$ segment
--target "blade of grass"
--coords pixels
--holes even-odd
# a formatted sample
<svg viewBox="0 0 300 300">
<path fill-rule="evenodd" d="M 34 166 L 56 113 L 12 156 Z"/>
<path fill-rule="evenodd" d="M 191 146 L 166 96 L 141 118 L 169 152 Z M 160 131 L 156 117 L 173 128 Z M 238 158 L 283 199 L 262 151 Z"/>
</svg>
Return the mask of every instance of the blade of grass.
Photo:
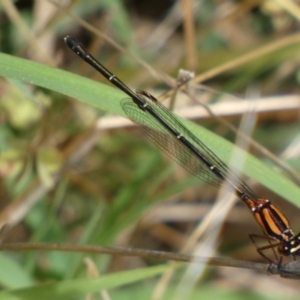
<svg viewBox="0 0 300 300">
<path fill-rule="evenodd" d="M 119 102 L 122 98 L 122 93 L 119 91 L 110 87 L 80 76 L 23 59 L 4 54 L 0 54 L 0 75 L 34 84 L 78 99 L 86 103 L 107 111 L 121 115 L 125 115 L 120 107 Z M 247 155 L 246 163 L 242 171 L 249 177 L 254 179 L 274 192 L 300 207 L 298 199 L 300 195 L 300 189 L 292 182 L 282 175 L 275 172 L 261 161 L 251 155 Z M 232 152 L 235 146 L 221 137 L 193 123 L 186 120 L 181 121 L 200 139 L 207 145 L 225 162 L 229 161 Z"/>
<path fill-rule="evenodd" d="M 18 264 L 18 263 L 15 258 L 13 258 L 9 256 L 5 253 L 1 253 L 0 256 L 0 262 L 1 266 L 0 273 L 0 280 L 1 286 L 8 288 L 23 288 L 35 284 L 35 281 L 27 271 L 27 269 L 22 265 Z"/>
<path fill-rule="evenodd" d="M 41 299 L 41 294 L 43 300 L 52 299 L 72 299 L 77 298 L 82 295 L 89 293 L 97 292 L 103 289 L 109 289 L 122 286 L 131 283 L 161 274 L 171 267 L 169 266 L 160 266 L 150 267 L 134 270 L 116 273 L 96 278 L 88 279 L 65 280 L 61 282 L 45 284 L 28 288 L 0 292 L 0 300 L 5 299 L 5 300 L 20 299 L 27 300 Z"/>
</svg>

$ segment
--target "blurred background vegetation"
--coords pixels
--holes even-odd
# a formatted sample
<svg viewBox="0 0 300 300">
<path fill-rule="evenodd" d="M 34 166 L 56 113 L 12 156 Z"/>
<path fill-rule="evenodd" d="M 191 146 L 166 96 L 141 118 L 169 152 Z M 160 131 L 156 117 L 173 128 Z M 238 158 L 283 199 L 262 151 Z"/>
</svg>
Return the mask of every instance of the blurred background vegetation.
<svg viewBox="0 0 300 300">
<path fill-rule="evenodd" d="M 202 183 L 173 163 L 143 137 L 142 133 L 116 114 L 122 113 L 118 103 L 125 96 L 109 86 L 103 77 L 83 62 L 64 45 L 63 36 L 70 35 L 82 41 L 95 56 L 133 89 L 143 89 L 155 95 L 168 106 L 172 96 L 178 112 L 228 140 L 235 142 L 235 134 L 228 124 L 238 127 L 243 115 L 259 105 L 255 127 L 251 129 L 253 140 L 270 151 L 280 161 L 275 162 L 271 155 L 252 145 L 249 150 L 267 164 L 272 172 L 297 183 L 299 166 L 299 82 L 300 10 L 299 1 L 217 0 L 145 1 L 82 1 L 20 1 L 0 0 L 0 52 L 0 169 L 0 224 L 2 228 L 2 242 L 74 243 L 91 245 L 118 246 L 175 252 L 181 252 L 193 231 L 212 207 L 217 196 L 217 189 Z M 89 255 L 89 262 L 83 259 L 88 255 L 47 251 L 22 251 L 16 252 L 0 252 L 0 284 L 3 290 L 0 298 L 9 299 L 6 290 L 19 291 L 22 298 L 35 299 L 46 298 L 39 289 L 41 283 L 52 283 L 54 297 L 65 299 L 83 299 L 86 290 L 79 288 L 75 297 L 76 280 L 96 276 L 98 271 L 103 277 L 116 272 L 127 272 L 127 278 L 133 278 L 131 285 L 125 285 L 121 275 L 113 279 L 114 284 L 99 285 L 99 289 L 108 288 L 106 295 L 92 295 L 96 299 L 177 299 L 184 292 L 177 289 L 185 271 L 182 267 L 169 281 L 162 283 L 162 275 L 155 277 L 145 271 L 135 275 L 134 270 L 150 270 L 158 265 L 168 267 L 168 263 L 139 257 L 104 255 Z M 200 299 L 209 297 L 261 299 L 268 298 L 277 299 L 297 297 L 299 283 L 248 270 L 209 266 L 201 277 L 194 276 L 195 286 L 186 292 L 186 299 Z M 247 237 L 249 233 L 261 232 L 244 204 L 238 203 L 230 211 L 218 239 L 218 246 L 212 255 L 254 261 L 262 260 Z M 295 231 L 300 228 L 299 211 L 294 205 L 300 204 L 299 199 L 294 199 L 292 204 L 265 187 L 249 181 L 254 190 L 275 202 L 289 217 Z M 195 72 L 195 78 L 188 86 L 190 98 L 175 90 L 179 68 Z M 215 116 L 205 113 L 193 114 L 202 104 L 215 109 Z M 254 108 L 249 104 L 240 109 L 238 104 L 250 98 L 256 98 Z M 62 69 L 103 83 L 93 83 L 83 78 L 58 71 Z M 59 293 L 60 284 L 70 282 L 72 288 Z M 192 253 L 198 242 L 194 243 L 187 253 Z M 222 152 L 223 143 L 217 149 Z M 165 291 L 158 296 L 163 286 Z"/>
</svg>

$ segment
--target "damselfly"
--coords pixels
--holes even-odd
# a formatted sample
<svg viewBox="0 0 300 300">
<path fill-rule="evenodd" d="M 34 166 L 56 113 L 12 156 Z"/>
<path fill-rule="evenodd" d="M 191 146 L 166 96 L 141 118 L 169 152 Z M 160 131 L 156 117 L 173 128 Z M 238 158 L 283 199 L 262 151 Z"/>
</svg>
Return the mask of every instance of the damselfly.
<svg viewBox="0 0 300 300">
<path fill-rule="evenodd" d="M 300 255 L 300 233 L 295 235 L 290 228 L 289 221 L 279 209 L 267 199 L 258 197 L 253 190 L 243 181 L 233 174 L 222 160 L 217 157 L 209 148 L 194 135 L 164 106 L 152 95 L 144 91 L 140 91 L 134 92 L 117 77 L 108 70 L 90 54 L 82 44 L 72 37 L 68 36 L 64 38 L 66 45 L 81 58 L 102 74 L 104 77 L 130 97 L 121 101 L 122 108 L 128 117 L 134 122 L 141 126 L 149 139 L 178 163 L 194 175 L 207 182 L 220 187 L 225 181 L 235 194 L 245 203 L 264 232 L 263 238 L 270 242 L 268 245 L 261 247 L 256 247 L 259 254 L 271 263 L 274 262 L 263 253 L 266 249 L 277 247 L 279 253 L 285 256 L 292 255 L 294 258 Z M 251 234 L 250 237 L 255 246 L 255 238 L 262 237 Z M 273 245 L 271 241 L 276 241 Z"/>
</svg>

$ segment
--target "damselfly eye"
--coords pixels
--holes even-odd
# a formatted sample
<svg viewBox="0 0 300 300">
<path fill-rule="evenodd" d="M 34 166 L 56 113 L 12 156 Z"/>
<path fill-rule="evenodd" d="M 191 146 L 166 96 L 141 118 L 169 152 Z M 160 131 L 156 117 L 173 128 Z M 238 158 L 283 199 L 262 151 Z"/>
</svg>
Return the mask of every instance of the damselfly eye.
<svg viewBox="0 0 300 300">
<path fill-rule="evenodd" d="M 290 255 L 291 254 L 290 249 L 290 247 L 286 244 L 282 244 L 278 246 L 278 250 L 279 254 L 286 256 Z"/>
</svg>

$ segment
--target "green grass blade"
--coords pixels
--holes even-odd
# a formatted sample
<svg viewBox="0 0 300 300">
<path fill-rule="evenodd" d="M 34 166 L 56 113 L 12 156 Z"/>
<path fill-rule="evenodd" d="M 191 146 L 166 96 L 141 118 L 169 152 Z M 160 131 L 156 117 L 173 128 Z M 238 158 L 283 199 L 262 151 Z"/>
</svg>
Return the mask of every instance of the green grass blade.
<svg viewBox="0 0 300 300">
<path fill-rule="evenodd" d="M 23 59 L 4 54 L 0 54 L 0 75 L 6 77 L 23 81 L 55 91 L 80 100 L 88 104 L 104 110 L 124 116 L 124 114 L 118 102 L 125 97 L 123 93 L 107 85 L 102 84 L 59 69 L 53 68 Z M 261 161 L 250 155 L 247 155 L 247 159 L 242 172 L 249 176 L 296 205 L 300 206 L 300 189 L 292 182 L 282 175 L 277 173 Z M 207 145 L 223 160 L 228 163 L 235 146 L 221 137 L 187 120 L 182 121 L 195 135 Z"/>
<path fill-rule="evenodd" d="M 107 111 L 122 115 L 125 115 L 120 107 L 119 102 L 124 96 L 122 92 L 107 85 L 101 84 L 87 78 L 76 75 L 66 71 L 44 65 L 28 60 L 0 53 L 0 76 L 19 80 L 52 90 L 77 99 L 86 103 Z"/>
<path fill-rule="evenodd" d="M 75 296 L 77 300 L 81 296 L 91 293 L 99 292 L 103 289 L 109 289 L 119 287 L 161 274 L 171 268 L 169 267 L 171 266 L 164 265 L 160 266 L 150 267 L 128 271 L 119 272 L 96 278 L 88 279 L 83 279 L 67 280 L 55 283 L 50 283 L 17 290 L 5 291 L 0 292 L 0 300 L 4 299 L 7 300 L 17 299 L 30 300 L 41 299 L 45 300 L 49 299 L 74 299 Z"/>
</svg>

